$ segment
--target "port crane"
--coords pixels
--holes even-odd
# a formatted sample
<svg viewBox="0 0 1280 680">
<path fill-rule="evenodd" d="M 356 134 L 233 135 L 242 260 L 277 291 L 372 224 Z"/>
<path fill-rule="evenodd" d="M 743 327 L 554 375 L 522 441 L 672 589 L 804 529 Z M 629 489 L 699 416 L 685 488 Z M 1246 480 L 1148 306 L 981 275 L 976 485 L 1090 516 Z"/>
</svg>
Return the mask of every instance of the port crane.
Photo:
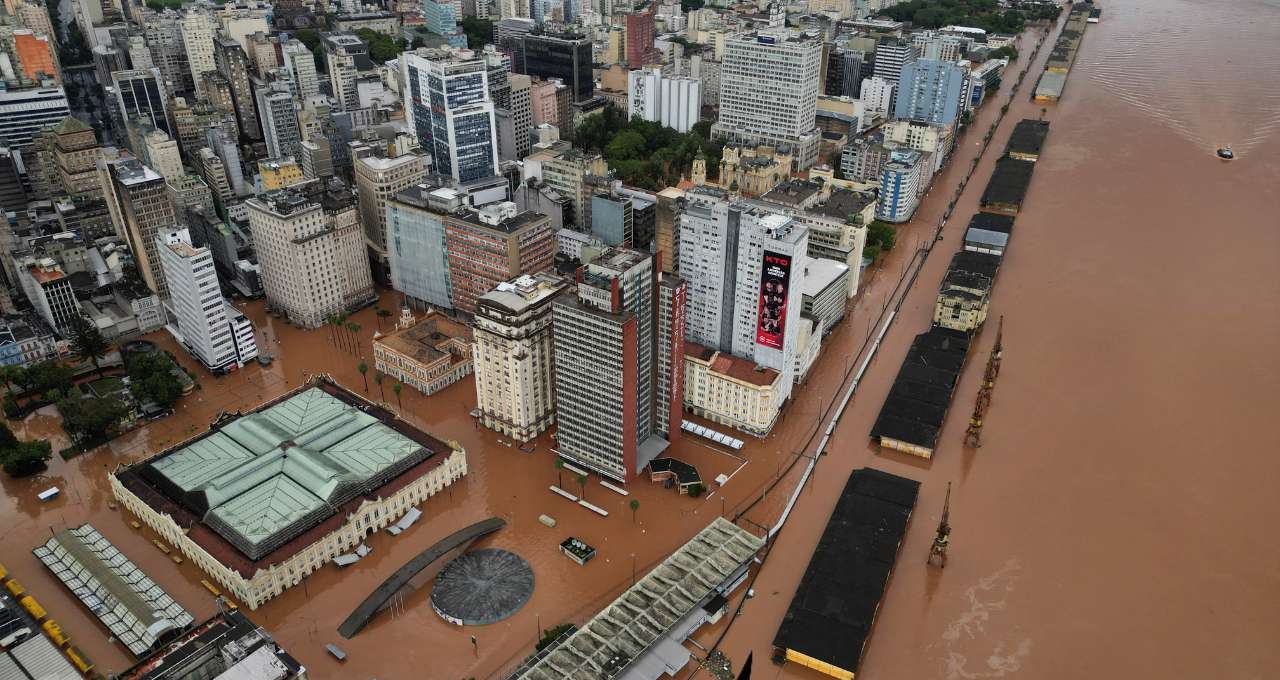
<svg viewBox="0 0 1280 680">
<path fill-rule="evenodd" d="M 990 403 L 995 382 L 999 374 L 1002 356 L 1003 315 L 999 319 L 996 339 L 991 351 L 976 400 L 974 410 L 965 433 L 964 445 L 973 448 L 981 448 L 981 432 L 985 415 Z"/>
</svg>

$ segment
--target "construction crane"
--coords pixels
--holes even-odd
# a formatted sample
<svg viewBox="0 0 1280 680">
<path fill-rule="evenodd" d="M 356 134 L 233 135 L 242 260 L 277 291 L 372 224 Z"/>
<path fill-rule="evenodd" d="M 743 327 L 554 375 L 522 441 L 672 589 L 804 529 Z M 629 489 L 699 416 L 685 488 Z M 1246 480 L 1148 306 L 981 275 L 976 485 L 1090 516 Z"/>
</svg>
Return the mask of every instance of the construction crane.
<svg viewBox="0 0 1280 680">
<path fill-rule="evenodd" d="M 981 445 L 981 432 L 985 415 L 990 403 L 995 382 L 999 374 L 1002 356 L 1003 315 L 999 319 L 996 339 L 991 351 L 976 400 L 974 410 L 965 433 L 964 446 L 978 449 Z"/>
<path fill-rule="evenodd" d="M 951 530 L 949 523 L 949 502 L 951 483 L 948 483 L 944 507 L 928 559 L 927 564 L 933 564 L 935 558 L 938 559 L 940 568 L 945 568 L 947 559 L 947 551 L 949 544 L 949 537 Z"/>
</svg>

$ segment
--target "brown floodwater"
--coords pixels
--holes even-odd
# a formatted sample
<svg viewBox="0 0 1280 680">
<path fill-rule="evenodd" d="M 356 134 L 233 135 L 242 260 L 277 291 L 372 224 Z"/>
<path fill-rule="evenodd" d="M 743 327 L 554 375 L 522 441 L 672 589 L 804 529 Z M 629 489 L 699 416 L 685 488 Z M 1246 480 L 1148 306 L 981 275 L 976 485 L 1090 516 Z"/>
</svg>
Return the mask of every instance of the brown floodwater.
<svg viewBox="0 0 1280 680">
<path fill-rule="evenodd" d="M 990 678 L 1273 677 L 1280 666 L 1280 550 L 1268 536 L 1280 511 L 1280 436 L 1272 423 L 1280 405 L 1280 218 L 1280 5 L 1274 2 L 1135 0 L 1105 4 L 1102 23 L 1090 26 L 1061 103 L 1045 106 L 1052 128 L 994 294 L 991 313 L 1005 316 L 1004 359 L 979 451 L 961 448 L 963 433 L 994 332 L 984 331 L 962 379 L 933 461 L 923 462 L 867 445 L 867 434 L 913 335 L 928 327 L 936 286 L 993 165 L 994 153 L 984 159 L 922 275 L 836 432 L 831 455 L 824 457 L 755 585 L 756 595 L 727 633 L 723 648 L 738 663 L 753 649 L 761 677 L 819 678 L 812 670 L 763 664 L 777 628 L 849 470 L 869 465 L 923 482 L 920 497 L 858 678 Z M 953 482 L 950 559 L 945 571 L 925 564 L 947 482 Z M 1023 91 L 995 138 L 1001 148 L 1014 120 L 1041 115 Z M 926 203 L 912 229 L 932 223 L 944 208 L 938 200 Z M 1213 149 L 1230 142 L 1239 158 L 1229 164 L 1214 158 Z M 723 626 L 700 636 L 705 645 L 722 632 Z"/>
</svg>

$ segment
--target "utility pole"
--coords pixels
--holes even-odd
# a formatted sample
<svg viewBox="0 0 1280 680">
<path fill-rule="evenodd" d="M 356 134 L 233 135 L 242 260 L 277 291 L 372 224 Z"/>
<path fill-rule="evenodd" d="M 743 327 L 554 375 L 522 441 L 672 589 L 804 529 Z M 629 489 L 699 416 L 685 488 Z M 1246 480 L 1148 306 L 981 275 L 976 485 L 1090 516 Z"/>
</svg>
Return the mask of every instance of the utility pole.
<svg viewBox="0 0 1280 680">
<path fill-rule="evenodd" d="M 951 531 L 949 523 L 949 502 L 951 483 L 948 483 L 943 512 L 936 530 L 936 535 L 931 547 L 927 563 L 931 565 L 936 557 L 939 561 L 941 568 L 945 568 L 947 559 L 947 551 L 949 544 L 949 535 Z"/>
<path fill-rule="evenodd" d="M 1002 345 L 1003 315 L 999 319 L 996 339 L 991 351 L 976 400 L 974 410 L 965 433 L 964 446 L 972 448 L 981 448 L 981 432 L 983 425 L 983 419 L 989 406 L 995 382 L 1000 370 L 1002 355 Z"/>
</svg>

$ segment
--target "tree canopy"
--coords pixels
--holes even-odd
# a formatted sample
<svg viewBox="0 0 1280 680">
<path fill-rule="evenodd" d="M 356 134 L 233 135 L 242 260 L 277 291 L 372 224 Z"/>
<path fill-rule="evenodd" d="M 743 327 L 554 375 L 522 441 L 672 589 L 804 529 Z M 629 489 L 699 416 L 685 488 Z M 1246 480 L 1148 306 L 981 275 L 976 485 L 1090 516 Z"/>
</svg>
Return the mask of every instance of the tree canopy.
<svg viewBox="0 0 1280 680">
<path fill-rule="evenodd" d="M 378 64 L 382 64 L 399 56 L 404 49 L 404 45 L 402 41 L 371 29 L 364 28 L 355 30 L 355 34 L 369 45 L 369 55 L 371 60 Z"/>
<path fill-rule="evenodd" d="M 116 397 L 93 397 L 83 398 L 74 394 L 62 400 L 57 405 L 63 419 L 63 427 L 78 444 L 96 443 L 108 440 L 128 414 L 130 409 Z"/>
<path fill-rule="evenodd" d="M 600 114 L 587 117 L 575 132 L 575 144 L 581 148 L 601 153 L 624 183 L 634 187 L 656 191 L 677 184 L 690 169 L 699 152 L 705 156 L 709 176 L 714 176 L 718 168 L 723 146 L 723 141 L 711 141 L 709 137 L 711 121 L 702 121 L 695 125 L 689 133 L 681 133 L 657 123 L 635 118 L 628 120 L 623 113 L 607 106 Z"/>
<path fill-rule="evenodd" d="M 934 29 L 949 25 L 957 25 L 980 28 L 992 33 L 1016 34 L 1023 31 L 1027 20 L 1048 19 L 1058 16 L 1061 10 L 1060 5 L 1032 6 L 1003 9 L 997 0 L 909 0 L 881 10 L 880 14 L 898 21 L 910 21 L 915 27 Z"/>
<path fill-rule="evenodd" d="M 16 477 L 29 475 L 44 469 L 46 463 L 52 456 L 51 444 L 46 440 L 24 442 L 17 439 L 6 424 L 0 422 L 0 465 L 8 475 Z"/>
<path fill-rule="evenodd" d="M 105 356 L 110 348 L 110 344 L 102 335 L 97 327 L 81 317 L 77 317 L 73 323 L 70 336 L 70 344 L 73 351 L 83 360 L 91 361 L 96 371 L 99 367 L 99 360 Z"/>
<path fill-rule="evenodd" d="M 466 36 L 469 49 L 480 51 L 484 46 L 493 42 L 493 21 L 471 17 L 463 17 L 461 26 Z"/>
<path fill-rule="evenodd" d="M 182 390 L 181 382 L 172 372 L 177 368 L 167 354 L 157 353 L 134 354 L 129 357 L 127 367 L 130 379 L 130 390 L 140 401 L 150 401 L 163 408 L 170 408 L 181 394 Z"/>
</svg>

